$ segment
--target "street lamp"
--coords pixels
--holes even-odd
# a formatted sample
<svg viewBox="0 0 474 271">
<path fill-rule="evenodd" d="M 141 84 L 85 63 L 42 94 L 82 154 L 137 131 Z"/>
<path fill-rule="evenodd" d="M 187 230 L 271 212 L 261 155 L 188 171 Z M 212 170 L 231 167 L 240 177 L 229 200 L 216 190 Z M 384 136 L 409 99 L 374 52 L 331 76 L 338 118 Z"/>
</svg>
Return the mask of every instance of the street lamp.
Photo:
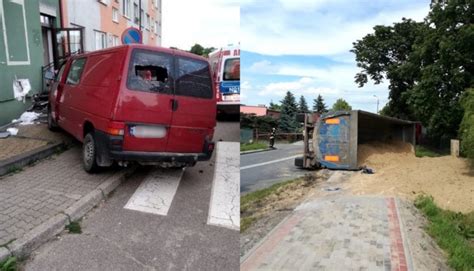
<svg viewBox="0 0 474 271">
<path fill-rule="evenodd" d="M 377 110 L 376 112 L 378 115 L 379 111 L 379 98 L 375 95 L 372 96 L 375 97 L 377 100 Z"/>
</svg>

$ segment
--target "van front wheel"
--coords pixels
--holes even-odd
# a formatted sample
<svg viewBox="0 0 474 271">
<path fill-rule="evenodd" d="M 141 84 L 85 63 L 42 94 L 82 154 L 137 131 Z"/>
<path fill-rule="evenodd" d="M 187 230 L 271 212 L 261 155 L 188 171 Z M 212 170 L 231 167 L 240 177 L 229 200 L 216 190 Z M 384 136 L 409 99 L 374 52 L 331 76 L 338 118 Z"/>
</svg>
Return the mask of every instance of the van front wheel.
<svg viewBox="0 0 474 271">
<path fill-rule="evenodd" d="M 88 133 L 85 137 L 83 143 L 83 165 L 86 172 L 91 173 L 96 172 L 99 168 L 96 158 L 97 152 L 97 146 L 94 137 L 92 133 Z"/>
</svg>

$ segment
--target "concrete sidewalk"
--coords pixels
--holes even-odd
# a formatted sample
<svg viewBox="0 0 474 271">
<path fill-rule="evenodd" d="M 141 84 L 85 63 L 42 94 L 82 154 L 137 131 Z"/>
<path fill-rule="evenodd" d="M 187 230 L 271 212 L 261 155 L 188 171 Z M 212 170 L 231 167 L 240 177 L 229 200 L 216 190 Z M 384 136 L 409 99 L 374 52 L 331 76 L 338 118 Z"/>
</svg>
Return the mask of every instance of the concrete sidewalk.
<svg viewBox="0 0 474 271">
<path fill-rule="evenodd" d="M 422 270 L 447 270 L 443 262 L 429 259 L 422 255 L 415 264 L 411 248 L 414 242 L 406 238 L 407 232 L 400 215 L 399 200 L 394 198 L 376 197 L 362 197 L 335 194 L 335 195 L 312 200 L 302 204 L 288 217 L 269 233 L 261 242 L 242 258 L 241 270 L 391 270 L 414 270 L 414 268 Z M 442 259 L 442 255 L 431 253 L 435 255 Z"/>
<path fill-rule="evenodd" d="M 20 257 L 26 256 L 39 245 L 64 229 L 69 220 L 75 220 L 81 217 L 94 206 L 100 202 L 110 192 L 119 185 L 127 171 L 111 168 L 99 174 L 90 175 L 83 170 L 81 160 L 81 152 L 79 148 L 75 147 L 61 154 L 43 161 L 32 167 L 27 167 L 21 172 L 0 177 L 0 261 L 9 255 Z"/>
</svg>

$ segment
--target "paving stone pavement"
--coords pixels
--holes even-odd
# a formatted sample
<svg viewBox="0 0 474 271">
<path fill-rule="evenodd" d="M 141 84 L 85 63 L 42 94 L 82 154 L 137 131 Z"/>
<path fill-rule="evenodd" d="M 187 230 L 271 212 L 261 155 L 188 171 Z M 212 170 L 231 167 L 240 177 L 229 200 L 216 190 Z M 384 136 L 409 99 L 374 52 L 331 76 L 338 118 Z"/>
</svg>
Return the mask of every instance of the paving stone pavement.
<svg viewBox="0 0 474 271">
<path fill-rule="evenodd" d="M 27 167 L 21 172 L 0 177 L 0 246 L 12 240 L 20 237 L 35 227 L 68 208 L 74 203 L 93 190 L 110 177 L 116 173 L 117 169 L 110 169 L 98 174 L 90 175 L 83 170 L 81 160 L 81 148 L 75 147 L 61 154 L 41 162 L 33 166 Z"/>
<path fill-rule="evenodd" d="M 18 134 L 4 139 L 0 139 L 0 160 L 4 160 L 31 151 L 48 144 L 63 142 L 68 145 L 75 140 L 64 132 L 53 132 L 49 131 L 46 124 L 39 123 L 41 124 L 27 125 L 17 125 L 18 130 Z"/>
<path fill-rule="evenodd" d="M 285 220 L 281 223 L 258 245 L 245 256 L 241 266 L 241 270 L 411 270 L 412 263 L 411 256 L 405 244 L 399 220 L 395 198 L 342 196 L 335 196 L 309 201 L 301 205 Z"/>
</svg>

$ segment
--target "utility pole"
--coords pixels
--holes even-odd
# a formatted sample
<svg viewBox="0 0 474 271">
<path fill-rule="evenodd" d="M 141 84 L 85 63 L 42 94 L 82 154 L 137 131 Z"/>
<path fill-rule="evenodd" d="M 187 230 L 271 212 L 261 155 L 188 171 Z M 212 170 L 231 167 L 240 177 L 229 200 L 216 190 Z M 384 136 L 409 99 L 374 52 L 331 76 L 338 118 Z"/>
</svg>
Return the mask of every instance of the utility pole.
<svg viewBox="0 0 474 271">
<path fill-rule="evenodd" d="M 377 109 L 376 114 L 380 113 L 379 112 L 379 98 L 375 95 L 372 96 L 375 97 L 377 100 Z"/>
</svg>

